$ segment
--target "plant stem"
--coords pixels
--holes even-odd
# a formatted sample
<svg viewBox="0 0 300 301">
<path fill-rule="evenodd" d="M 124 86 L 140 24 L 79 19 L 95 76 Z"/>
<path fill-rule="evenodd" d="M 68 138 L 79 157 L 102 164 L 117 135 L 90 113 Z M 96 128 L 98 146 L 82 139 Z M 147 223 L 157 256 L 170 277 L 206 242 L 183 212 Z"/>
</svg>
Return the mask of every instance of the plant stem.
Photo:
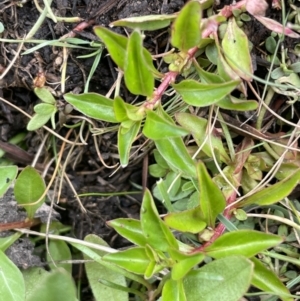
<svg viewBox="0 0 300 301">
<path fill-rule="evenodd" d="M 262 106 L 262 107 L 259 114 L 257 120 L 256 127 L 259 131 L 262 127 L 262 125 L 265 114 L 267 110 L 268 105 L 269 106 L 274 95 L 274 90 L 271 88 L 269 88 L 266 96 L 264 101 L 266 106 Z"/>
<path fill-rule="evenodd" d="M 0 232 L 16 229 L 14 228 L 29 228 L 36 225 L 40 224 L 41 222 L 39 218 L 35 218 L 29 220 L 29 219 L 21 221 L 5 223 L 1 223 L 0 226 Z"/>
<path fill-rule="evenodd" d="M 47 17 L 48 9 L 47 10 L 46 6 L 40 15 L 38 19 L 34 25 L 28 33 L 25 38 L 25 40 L 27 40 L 33 37 L 34 35 L 38 30 L 39 29 L 46 18 Z M 50 7 L 52 0 L 51 0 L 48 1 Z"/>
<path fill-rule="evenodd" d="M 78 17 L 61 17 L 52 15 L 55 17 L 55 18 L 57 22 L 61 22 L 74 23 L 82 21 L 82 18 Z M 43 10 L 40 6 L 37 0 L 34 0 L 35 5 L 37 10 L 41 13 L 43 12 Z M 47 2 L 49 7 L 50 3 L 45 0 L 45 5 Z M 48 16 L 47 14 L 47 17 L 51 17 L 50 15 Z M 54 19 L 53 21 L 55 22 Z M 53 17 L 52 18 L 53 20 Z"/>
</svg>

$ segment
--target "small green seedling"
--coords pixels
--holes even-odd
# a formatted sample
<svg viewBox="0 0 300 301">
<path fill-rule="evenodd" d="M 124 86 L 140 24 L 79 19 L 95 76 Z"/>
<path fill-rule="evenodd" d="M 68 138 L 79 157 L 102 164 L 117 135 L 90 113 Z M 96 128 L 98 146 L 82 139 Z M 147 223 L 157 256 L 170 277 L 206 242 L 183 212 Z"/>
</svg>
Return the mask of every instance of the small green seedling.
<svg viewBox="0 0 300 301">
<path fill-rule="evenodd" d="M 42 100 L 42 103 L 37 104 L 34 108 L 35 114 L 29 122 L 27 126 L 27 130 L 29 131 L 33 131 L 38 129 L 44 125 L 51 119 L 52 126 L 55 130 L 55 121 L 54 119 L 56 111 L 57 113 L 56 101 L 55 99 L 49 90 L 45 87 L 36 87 L 34 90 L 35 94 Z"/>
</svg>

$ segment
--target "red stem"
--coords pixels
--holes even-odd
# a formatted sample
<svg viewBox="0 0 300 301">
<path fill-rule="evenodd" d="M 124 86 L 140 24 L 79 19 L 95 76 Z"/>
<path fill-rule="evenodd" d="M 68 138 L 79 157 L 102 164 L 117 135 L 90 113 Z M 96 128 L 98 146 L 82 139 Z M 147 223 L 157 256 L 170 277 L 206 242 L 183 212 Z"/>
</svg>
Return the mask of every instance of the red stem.
<svg viewBox="0 0 300 301">
<path fill-rule="evenodd" d="M 12 230 L 16 228 L 29 228 L 36 225 L 40 224 L 41 222 L 39 218 L 35 218 L 31 220 L 17 221 L 18 222 L 0 223 L 0 232 L 11 230 Z"/>
</svg>

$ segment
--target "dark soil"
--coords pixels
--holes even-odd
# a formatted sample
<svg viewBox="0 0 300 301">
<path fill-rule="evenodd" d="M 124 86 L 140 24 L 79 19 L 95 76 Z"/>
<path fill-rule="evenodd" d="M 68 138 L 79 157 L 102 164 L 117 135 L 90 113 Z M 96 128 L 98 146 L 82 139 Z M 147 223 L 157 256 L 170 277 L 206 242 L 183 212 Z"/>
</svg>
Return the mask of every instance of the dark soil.
<svg viewBox="0 0 300 301">
<path fill-rule="evenodd" d="M 88 234 L 93 233 L 102 236 L 114 249 L 126 246 L 127 242 L 115 234 L 104 222 L 120 217 L 134 217 L 138 219 L 142 194 L 116 197 L 107 197 L 93 196 L 81 198 L 82 205 L 88 212 L 83 212 L 68 183 L 64 181 L 63 189 L 59 201 L 59 205 L 63 209 L 55 208 L 60 212 L 61 222 L 72 226 L 72 231 L 75 237 L 82 239 Z M 104 168 L 98 156 L 92 135 L 87 138 L 88 146 L 77 146 L 73 152 L 66 171 L 71 182 L 78 194 L 90 192 L 98 193 L 136 190 L 132 184 L 142 185 L 143 159 L 147 152 L 140 151 L 129 168 L 115 170 Z M 61 49 L 47 46 L 32 54 L 19 56 L 6 76 L 0 80 L 0 96 L 12 104 L 20 108 L 29 114 L 33 115 L 33 106 L 39 101 L 33 92 L 33 81 L 40 72 L 45 72 L 47 84 L 57 91 L 57 98 L 63 108 L 60 83 Z M 113 21 L 124 17 L 164 13 L 172 13 L 179 10 L 183 5 L 185 1 L 136 0 L 118 1 L 105 13 L 101 13 L 107 1 L 89 0 L 54 0 L 52 6 L 60 16 L 80 16 L 82 19 L 106 26 Z M 0 100 L 0 148 L 9 147 L 6 156 L 22 167 L 31 163 L 46 133 L 42 130 L 27 134 L 21 149 L 7 144 L 10 138 L 21 132 L 25 132 L 28 118 L 9 105 Z M 39 16 L 33 1 L 25 1 L 22 7 L 18 7 L 15 2 L 2 0 L 0 4 L 0 20 L 6 28 L 1 38 L 12 39 L 22 39 L 34 25 Z M 67 79 L 65 83 L 65 92 L 73 91 L 82 92 L 89 71 L 94 59 L 79 59 L 78 56 L 87 54 L 85 50 L 77 49 L 71 49 L 67 65 Z M 90 83 L 90 92 L 97 92 L 105 95 L 114 83 L 116 76 L 116 72 L 112 61 L 104 54 L 98 67 Z M 34 38 L 46 40 L 58 39 L 71 31 L 76 25 L 68 23 L 54 23 L 50 18 L 39 29 Z M 117 158 L 116 135 L 113 131 L 95 139 L 106 164 L 112 166 L 118 162 Z M 0 75 L 14 57 L 19 45 L 14 43 L 2 43 L 0 51 Z M 158 32 L 154 32 L 146 38 L 145 45 L 152 53 L 164 51 L 168 33 L 163 33 L 157 41 Z M 258 45 L 270 34 L 266 29 L 253 20 L 249 24 L 249 36 L 254 46 Z M 53 155 L 53 151 L 50 141 L 43 149 L 36 167 L 41 170 L 45 169 L 48 162 Z M 90 40 L 96 39 L 91 25 L 82 32 L 78 33 L 78 37 Z M 266 69 L 258 63 L 256 72 L 265 73 Z M 62 127 L 58 131 L 60 135 L 65 136 L 68 129 Z M 26 43 L 20 53 L 36 45 Z M 124 88 L 122 92 L 125 99 L 130 100 L 130 96 Z M 46 182 L 51 178 L 51 167 L 46 175 Z M 61 145 L 60 141 L 56 140 L 58 152 Z M 102 124 L 98 122 L 97 127 L 102 128 Z M 123 29 L 115 29 L 121 33 Z M 6 208 L 1 206 L 0 212 Z"/>
</svg>

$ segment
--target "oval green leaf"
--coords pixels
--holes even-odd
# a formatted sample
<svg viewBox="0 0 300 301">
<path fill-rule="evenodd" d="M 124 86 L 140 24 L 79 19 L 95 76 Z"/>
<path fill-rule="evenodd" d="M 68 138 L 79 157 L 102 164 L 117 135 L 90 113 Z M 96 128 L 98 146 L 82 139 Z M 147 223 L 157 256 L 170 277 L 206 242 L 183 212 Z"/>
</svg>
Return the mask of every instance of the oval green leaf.
<svg viewBox="0 0 300 301">
<path fill-rule="evenodd" d="M 235 18 L 231 18 L 228 22 L 227 30 L 224 37 L 222 41 L 222 46 L 226 60 L 233 70 L 242 78 L 248 81 L 251 81 L 253 72 L 252 64 L 249 47 L 248 38 L 242 29 L 239 28 L 235 20 Z"/>
<path fill-rule="evenodd" d="M 174 138 L 155 140 L 155 144 L 157 149 L 161 155 L 166 161 L 173 170 L 177 172 L 179 171 L 184 173 L 186 176 L 196 178 L 196 171 L 195 164 L 193 160 L 187 150 L 181 138 L 177 137 Z"/>
<path fill-rule="evenodd" d="M 118 121 L 116 119 L 113 106 L 113 101 L 106 97 L 99 94 L 94 93 L 90 93 L 76 94 L 69 93 L 64 95 L 64 99 L 73 106 L 75 107 L 75 109 L 87 116 L 96 119 L 113 123 L 117 123 Z"/>
<path fill-rule="evenodd" d="M 218 102 L 218 106 L 221 108 L 228 110 L 243 111 L 247 111 L 256 110 L 258 107 L 258 102 L 254 100 L 243 99 L 239 99 L 232 96 L 232 95 L 228 95 L 230 96 L 227 96 Z"/>
<path fill-rule="evenodd" d="M 271 247 L 273 247 L 279 244 L 283 241 L 282 237 L 275 235 L 252 230 L 239 230 L 232 232 L 226 233 L 217 239 L 210 245 L 205 249 L 206 254 L 214 258 L 218 258 L 225 257 L 231 255 L 242 255 L 248 257 L 252 257 L 258 253 Z"/>
<path fill-rule="evenodd" d="M 289 290 L 286 287 L 280 280 L 276 274 L 265 266 L 262 262 L 257 259 L 257 258 L 253 257 L 251 260 L 254 264 L 254 272 L 251 284 L 263 291 L 268 292 L 272 292 L 276 295 L 280 297 L 281 300 L 286 301 L 292 301 L 295 299 L 291 296 L 292 297 L 286 296 L 290 294 Z"/>
<path fill-rule="evenodd" d="M 54 97 L 49 90 L 45 87 L 36 87 L 35 89 L 34 87 L 34 92 L 37 96 L 40 99 L 45 103 L 46 103 L 50 104 L 55 105 L 56 102 Z"/>
<path fill-rule="evenodd" d="M 49 245 L 49 251 L 52 258 L 52 259 L 50 257 L 48 251 L 46 255 L 47 256 L 47 260 L 49 263 L 49 267 L 53 270 L 57 269 L 58 268 L 62 268 L 66 270 L 71 276 L 72 274 L 72 264 L 70 263 L 56 263 L 56 267 L 52 262 L 52 260 L 56 261 L 56 262 L 61 261 L 71 261 L 72 257 L 71 252 L 66 242 L 61 240 L 50 240 Z"/>
<path fill-rule="evenodd" d="M 28 131 L 32 131 L 36 130 L 40 128 L 44 125 L 50 120 L 51 116 L 51 114 L 47 115 L 43 114 L 35 114 L 31 119 L 27 125 L 27 129 Z"/>
<path fill-rule="evenodd" d="M 4 252 L 0 250 L 0 260 L 1 264 L 0 281 L 1 285 L 0 286 L 0 291 L 1 299 L 7 301 L 25 301 L 25 285 L 23 277 L 20 271 L 14 264 L 5 254 Z"/>
<path fill-rule="evenodd" d="M 146 30 L 150 31 L 160 29 L 169 26 L 172 20 L 176 19 L 176 15 L 165 15 L 161 14 L 163 15 L 149 15 L 143 16 L 133 17 L 122 19 L 115 21 L 110 24 L 111 27 L 116 26 L 123 26 L 128 27 L 134 29 Z"/>
<path fill-rule="evenodd" d="M 99 282 L 99 278 L 103 278 L 107 281 L 109 281 L 117 285 L 126 287 L 126 281 L 124 276 L 115 271 L 96 262 L 85 262 L 85 268 L 88 279 L 89 285 L 91 287 L 95 300 L 103 300 L 104 296 L 108 300 L 124 301 L 128 301 L 128 293 L 105 285 Z M 95 244 L 100 245 L 109 246 L 104 240 L 97 236 L 92 234 L 85 237 L 84 241 Z M 98 250 L 93 250 L 100 256 L 106 255 L 106 252 Z M 86 260 L 92 259 L 85 254 L 83 255 Z"/>
<path fill-rule="evenodd" d="M 130 151 L 132 144 L 136 138 L 137 135 L 140 129 L 141 123 L 141 121 L 136 121 L 138 122 L 133 122 L 129 129 L 122 126 L 122 123 L 119 127 L 118 132 L 118 149 L 120 158 L 120 162 L 122 167 L 126 167 L 128 164 Z"/>
<path fill-rule="evenodd" d="M 95 25 L 94 30 L 96 34 L 104 43 L 107 48 L 112 59 L 116 64 L 117 66 L 123 70 L 124 70 L 125 60 L 126 54 L 126 50 L 128 38 L 119 34 L 116 33 L 104 27 L 100 26 L 96 26 Z"/>
<path fill-rule="evenodd" d="M 184 136 L 189 134 L 189 132 L 183 128 L 175 125 L 174 123 L 170 123 L 169 120 L 164 119 L 162 116 L 153 111 L 148 111 L 147 114 L 146 120 L 143 129 L 143 134 L 148 138 L 154 140 L 160 139 L 164 139 L 167 137 L 177 137 Z"/>
<path fill-rule="evenodd" d="M 43 278 L 50 273 L 46 271 L 46 270 L 40 267 L 31 267 L 31 268 L 23 270 L 22 271 L 23 277 L 25 282 L 26 294 L 26 301 L 31 298 L 31 293 L 35 290 L 38 285 L 39 287 L 39 282 L 43 281 Z"/>
<path fill-rule="evenodd" d="M 173 84 L 174 89 L 180 94 L 185 102 L 191 105 L 198 107 L 203 107 L 211 105 L 217 103 L 234 90 L 240 82 L 238 81 L 231 81 L 222 83 L 214 84 L 203 84 L 191 79 L 181 81 L 179 84 Z"/>
<path fill-rule="evenodd" d="M 34 106 L 34 110 L 37 114 L 42 115 L 50 115 L 50 117 L 52 113 L 56 112 L 56 107 L 54 105 L 47 103 L 41 103 Z"/>
<path fill-rule="evenodd" d="M 10 186 L 17 176 L 18 168 L 17 166 L 1 166 L 0 169 L 0 197 L 2 197 L 6 192 Z"/>
<path fill-rule="evenodd" d="M 181 232 L 198 233 L 202 231 L 206 226 L 206 222 L 201 219 L 203 219 L 200 207 L 199 206 L 197 207 L 192 209 L 179 212 L 175 212 L 168 214 L 164 217 L 165 222 L 168 226 Z"/>
<path fill-rule="evenodd" d="M 107 224 L 120 234 L 123 237 L 127 239 L 133 243 L 136 244 L 140 246 L 144 246 L 147 244 L 147 240 L 144 235 L 142 230 L 141 223 L 139 220 L 132 219 L 126 218 L 121 218 L 110 221 L 108 221 Z"/>
<path fill-rule="evenodd" d="M 202 11 L 201 4 L 197 1 L 189 1 L 181 10 L 175 21 L 173 23 L 171 29 L 172 30 L 171 35 L 171 44 L 175 47 L 182 51 L 187 51 L 191 48 L 196 46 L 200 43 L 201 39 L 200 23 L 201 21 Z"/>
<path fill-rule="evenodd" d="M 252 204 L 256 204 L 262 206 L 273 204 L 283 199 L 289 195 L 294 189 L 300 181 L 300 171 L 298 170 L 290 176 L 279 182 L 273 185 L 263 189 L 246 198 L 240 203 L 239 202 L 239 207 L 242 207 L 246 205 Z"/>
<path fill-rule="evenodd" d="M 214 261 L 195 271 L 191 271 L 183 280 L 186 297 L 188 301 L 218 301 L 222 300 L 231 301 L 238 301 L 246 292 L 250 286 L 253 270 L 253 265 L 251 261 L 241 256 L 229 256 L 215 261 Z"/>
<path fill-rule="evenodd" d="M 144 235 L 146 238 L 149 245 L 155 249 L 162 250 L 160 251 L 166 252 L 170 246 L 171 247 L 177 249 L 178 245 L 176 240 L 171 231 L 167 226 L 161 219 L 157 210 L 153 199 L 148 189 L 146 189 L 143 199 L 140 216 L 141 218 L 141 225 Z"/>
<path fill-rule="evenodd" d="M 125 58 L 124 75 L 125 83 L 130 92 L 137 95 L 151 96 L 153 92 L 154 88 L 154 77 L 149 68 L 148 67 L 148 63 L 149 63 L 146 59 L 144 54 L 141 34 L 137 31 L 134 31 L 130 36 L 127 44 L 126 59 Z"/>
<path fill-rule="evenodd" d="M 53 272 L 49 273 L 42 273 L 38 279 L 38 285 L 33 286 L 31 291 L 26 297 L 26 301 L 35 301 L 39 300 L 48 301 L 60 300 L 77 301 L 76 294 L 76 290 L 74 282 L 70 275 L 63 269 L 57 269 Z M 24 299 L 21 300 L 24 301 Z"/>
<path fill-rule="evenodd" d="M 217 215 L 225 210 L 226 202 L 225 197 L 221 191 L 218 187 L 214 182 L 208 172 L 203 162 L 199 162 L 197 165 L 197 172 L 199 185 L 200 197 L 200 206 L 202 214 L 202 219 L 206 222 L 209 227 L 214 228 L 216 220 Z"/>
<path fill-rule="evenodd" d="M 18 204 L 25 207 L 29 219 L 34 218 L 35 213 L 38 208 L 44 203 L 45 197 L 40 200 L 37 204 L 32 204 L 39 200 L 43 194 L 46 188 L 44 181 L 38 172 L 31 166 L 26 166 L 20 174 L 17 179 L 14 188 L 14 192 L 15 198 Z"/>
<path fill-rule="evenodd" d="M 205 256 L 203 254 L 199 253 L 198 254 L 194 254 L 188 257 L 183 260 L 181 260 L 172 267 L 171 276 L 173 280 L 178 280 L 182 278 L 195 266 L 204 260 Z"/>
<path fill-rule="evenodd" d="M 123 268 L 128 271 L 132 272 L 136 274 L 144 274 L 150 262 L 150 260 L 147 255 L 145 249 L 146 248 L 136 247 L 129 249 L 111 254 L 107 254 L 103 256 L 103 261 L 108 261 L 117 265 Z"/>
</svg>

